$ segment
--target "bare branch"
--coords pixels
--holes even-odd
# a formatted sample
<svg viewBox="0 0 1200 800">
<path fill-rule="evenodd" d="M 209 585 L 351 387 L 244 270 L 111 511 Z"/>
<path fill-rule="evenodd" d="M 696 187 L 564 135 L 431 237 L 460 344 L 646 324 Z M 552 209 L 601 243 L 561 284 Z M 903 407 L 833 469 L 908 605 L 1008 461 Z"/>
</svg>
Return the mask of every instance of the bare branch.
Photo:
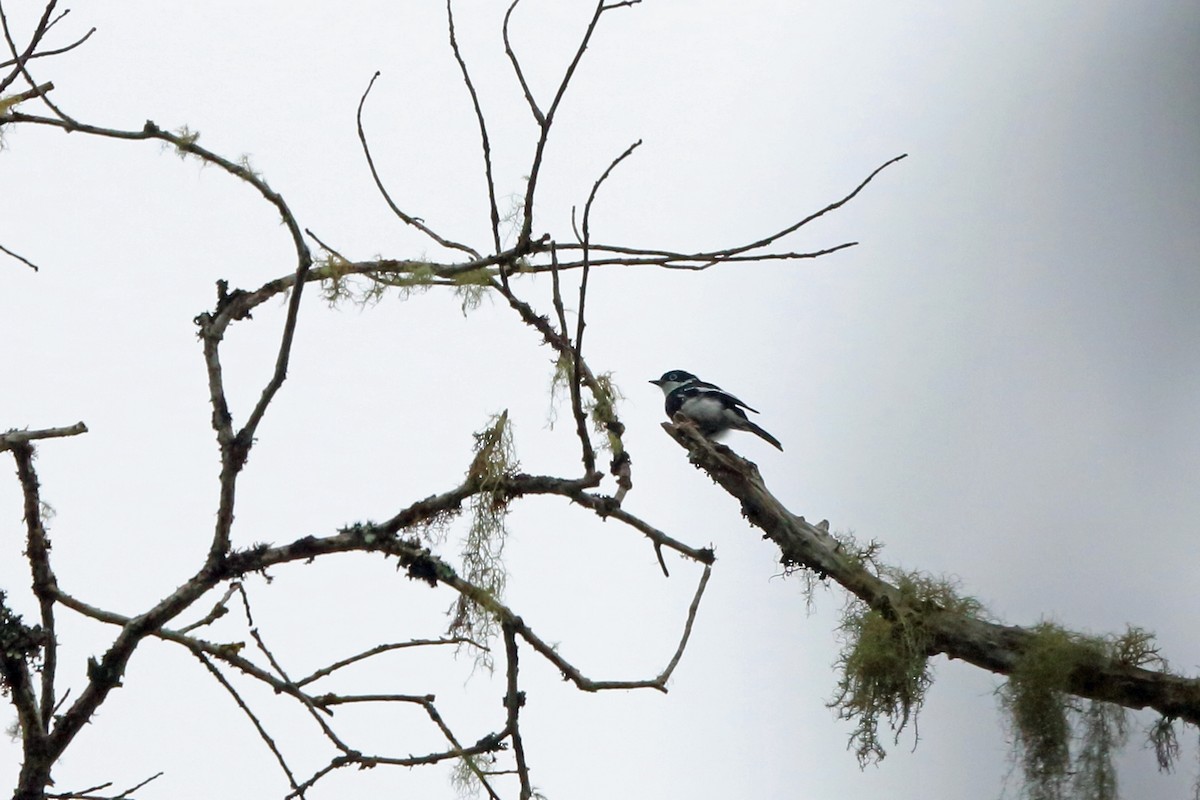
<svg viewBox="0 0 1200 800">
<path fill-rule="evenodd" d="M 535 119 L 539 126 L 545 125 L 545 116 L 539 107 L 529 87 L 518 59 L 511 45 L 509 34 L 510 18 L 520 0 L 513 0 L 505 14 L 502 26 L 502 37 L 506 54 L 509 59 L 527 102 Z"/>
<path fill-rule="evenodd" d="M 880 173 L 888 167 L 906 158 L 908 154 L 901 154 L 885 162 L 874 170 L 849 193 L 840 199 L 809 215 L 795 223 L 769 236 L 751 243 L 721 251 L 714 251 L 711 255 L 714 260 L 723 260 L 728 257 L 767 246 L 830 212 L 837 210 L 855 197 Z"/>
<path fill-rule="evenodd" d="M 577 314 L 577 328 L 573 353 L 573 366 L 570 377 L 573 402 L 581 427 L 584 423 L 580 406 L 580 393 L 582 358 L 582 349 L 586 325 L 585 315 L 588 281 L 590 271 L 589 252 L 588 248 L 590 241 L 590 214 L 593 203 L 600 188 L 615 168 L 641 145 L 640 139 L 612 161 L 593 186 L 586 203 L 583 219 L 583 263 L 579 289 L 579 298 Z M 621 463 L 623 470 L 615 470 L 621 480 L 619 496 L 622 500 L 624 495 L 632 485 L 629 469 L 630 461 L 627 454 L 621 453 L 625 456 Z M 585 451 L 585 468 L 589 473 L 594 467 L 594 456 L 591 452 L 590 443 Z"/>
<path fill-rule="evenodd" d="M 510 620 L 502 625 L 506 654 L 506 693 L 503 701 L 507 712 L 507 721 L 506 726 L 511 736 L 520 784 L 520 800 L 529 800 L 532 796 L 532 788 L 529 776 L 529 771 L 519 727 L 519 713 L 525 702 L 524 692 L 520 691 L 518 678 L 519 670 L 519 654 L 515 627 Z"/>
<path fill-rule="evenodd" d="M 196 657 L 233 699 L 250 721 L 286 776 L 295 796 L 304 797 L 304 792 L 300 789 L 293 772 L 287 763 L 285 758 L 274 740 L 266 730 L 262 723 L 249 707 L 241 696 L 220 671 L 203 654 L 195 653 Z"/>
<path fill-rule="evenodd" d="M 342 668 L 382 653 L 413 647 L 468 644 L 480 649 L 487 650 L 484 646 L 466 637 L 451 637 L 434 640 L 413 640 L 405 642 L 378 645 L 367 650 L 317 670 L 308 676 L 295 682 L 297 686 L 301 687 L 325 677 Z"/>
<path fill-rule="evenodd" d="M 23 60 L 27 61 L 39 58 L 63 54 L 72 50 L 80 46 L 90 38 L 98 29 L 92 26 L 82 37 L 64 47 L 32 53 Z M 6 61 L 0 62 L 0 69 L 8 67 L 17 63 L 17 59 L 11 59 Z M 69 12 L 69 9 L 53 21 L 56 22 Z M 43 84 L 43 91 L 47 91 L 54 86 L 51 83 L 48 88 Z M 37 92 L 30 96 L 37 96 Z M 48 30 L 52 26 L 46 26 Z"/>
<path fill-rule="evenodd" d="M 675 653 L 670 661 L 658 678 L 664 686 L 679 663 L 690 637 L 701 599 L 711 574 L 711 565 L 706 565 L 689 608 L 684 630 Z"/>
<path fill-rule="evenodd" d="M 306 693 L 298 692 L 293 694 L 308 711 L 310 715 L 333 745 L 344 754 L 351 754 L 356 752 L 341 740 L 331 727 L 322 717 L 312 699 Z M 260 650 L 267 658 L 272 667 L 285 684 L 292 686 L 296 685 L 290 678 L 267 646 L 256 628 L 251 628 L 250 633 Z"/>
<path fill-rule="evenodd" d="M 607 10 L 634 4 L 641 0 L 629 0 L 629 2 L 606 6 L 602 0 L 597 5 L 573 58 L 564 73 L 555 95 L 544 117 L 535 116 L 538 120 L 540 132 L 529 174 L 525 197 L 522 230 L 516 247 L 519 252 L 529 247 L 532 241 L 533 209 L 539 175 L 543 160 L 548 136 L 554 121 L 554 117 L 594 32 L 601 15 Z M 516 4 L 514 0 L 510 13 Z M 535 111 L 538 107 L 533 103 Z M 507 28 L 507 14 L 505 24 Z"/>
<path fill-rule="evenodd" d="M 689 637 L 692 623 L 699 600 L 707 583 L 709 568 L 706 564 L 705 572 L 700 581 L 680 644 L 668 665 L 656 678 L 624 681 L 599 681 L 588 678 L 560 654 L 557 649 L 540 638 L 519 616 L 489 593 L 453 575 L 443 581 L 497 617 L 502 625 L 507 625 L 560 671 L 565 679 L 575 684 L 580 690 L 590 692 L 650 688 L 667 693 L 666 682 L 678 661 Z"/>
<path fill-rule="evenodd" d="M 8 80 L 0 81 L 0 92 L 19 74 L 26 80 L 37 97 L 64 123 L 69 126 L 74 126 L 75 121 L 65 114 L 47 96 L 48 87 L 53 88 L 51 83 L 39 84 L 29 72 L 26 63 L 33 50 L 42 37 L 57 20 L 46 21 L 57 0 L 52 0 L 47 5 L 43 16 L 24 55 L 18 53 L 2 5 L 0 5 L 0 25 L 10 52 L 15 69 Z"/>
<path fill-rule="evenodd" d="M 31 441 L 43 439 L 65 437 L 78 435 L 89 431 L 82 421 L 70 426 L 37 430 L 19 429 L 12 429 L 0 435 L 0 452 L 11 449 L 17 446 L 26 444 Z"/>
<path fill-rule="evenodd" d="M 144 787 L 164 774 L 162 771 L 155 774 L 115 796 L 114 800 L 124 800 L 124 798 L 128 798 L 132 793 Z"/>
<path fill-rule="evenodd" d="M 567 345 L 569 352 L 565 353 L 560 351 L 558 359 L 559 367 L 566 376 L 573 417 L 576 424 L 576 432 L 580 442 L 583 465 L 586 475 L 595 472 L 595 451 L 588 432 L 586 415 L 582 407 L 580 387 L 580 373 L 581 363 L 578 345 L 571 345 L 564 305 L 562 301 L 559 274 L 557 267 L 557 252 L 552 242 L 551 252 L 552 300 L 559 322 L 561 341 Z"/>
<path fill-rule="evenodd" d="M 0 244 L 0 251 L 14 259 L 23 263 L 34 270 L 35 272 L 39 271 L 39 267 L 29 260 L 7 248 Z"/>
<path fill-rule="evenodd" d="M 26 556 L 31 570 L 33 591 L 38 600 L 44 639 L 42 651 L 41 685 L 39 711 L 42 727 L 47 725 L 55 705 L 55 681 L 57 665 L 57 637 L 54 610 L 56 579 L 50 564 L 50 543 L 42 521 L 42 504 L 38 479 L 33 464 L 34 448 L 27 441 L 11 447 L 17 466 L 17 473 L 24 500 L 24 516 L 27 532 Z"/>
<path fill-rule="evenodd" d="M 437 234 L 420 219 L 407 214 L 398 207 L 384 186 L 375 164 L 366 136 L 362 120 L 363 109 L 367 98 L 380 72 L 376 71 L 370 81 L 359 102 L 356 117 L 358 136 L 373 179 L 377 188 L 394 214 L 407 224 L 421 231 L 443 247 L 461 251 L 476 259 L 480 258 L 479 253 L 467 246 L 444 238 Z"/>
<path fill-rule="evenodd" d="M 613 499 L 581 491 L 571 495 L 572 501 L 590 509 L 603 518 L 611 517 L 620 521 L 639 531 L 652 541 L 658 548 L 667 547 L 695 561 L 708 565 L 715 563 L 715 556 L 712 550 L 707 548 L 699 549 L 691 547 L 673 538 L 639 518 L 621 509 Z"/>
<path fill-rule="evenodd" d="M 12 95 L 6 97 L 0 98 L 0 118 L 10 109 L 21 103 L 39 96 L 54 89 L 55 85 L 51 82 L 46 82 L 28 90 Z"/>
<path fill-rule="evenodd" d="M 446 6 L 450 45 L 461 72 L 472 102 L 480 132 L 486 182 L 489 204 L 494 253 L 498 255 L 501 251 L 501 242 L 499 229 L 500 220 L 496 198 L 490 144 L 486 122 L 479 101 L 478 96 L 456 38 L 451 0 L 447 0 Z M 502 279 L 506 279 L 502 271 Z"/>
<path fill-rule="evenodd" d="M 217 602 L 206 616 L 195 622 L 180 629 L 179 634 L 187 634 L 192 631 L 210 624 L 228 613 L 228 602 L 234 593 L 240 590 L 241 586 L 238 582 L 232 582 L 222 597 Z"/>
<path fill-rule="evenodd" d="M 34 53 L 51 24 L 50 18 L 58 0 L 49 0 L 30 37 L 30 41 L 23 52 L 18 53 L 9 28 L 7 17 L 0 3 L 0 26 L 3 30 L 7 44 L 13 57 L 11 61 L 5 62 L 4 66 L 14 66 L 13 70 L 5 77 L 0 79 L 0 93 L 7 89 L 19 76 L 25 74 L 24 64 Z M 30 80 L 30 86 L 37 86 L 36 82 Z"/>
</svg>

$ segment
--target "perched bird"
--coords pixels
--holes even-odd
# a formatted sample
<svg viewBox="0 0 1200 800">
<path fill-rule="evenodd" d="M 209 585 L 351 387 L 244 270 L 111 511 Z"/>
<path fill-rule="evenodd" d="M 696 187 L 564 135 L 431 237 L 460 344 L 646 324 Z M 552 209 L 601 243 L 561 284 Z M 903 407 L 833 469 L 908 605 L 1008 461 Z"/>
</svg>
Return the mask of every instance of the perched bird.
<svg viewBox="0 0 1200 800">
<path fill-rule="evenodd" d="M 748 419 L 744 409 L 759 413 L 734 396 L 686 371 L 674 370 L 666 373 L 660 379 L 648 381 L 659 387 L 665 395 L 665 409 L 668 417 L 673 419 L 676 414 L 680 413 L 694 423 L 706 437 L 715 438 L 731 429 L 752 432 L 782 451 L 782 444 L 765 430 Z"/>
</svg>

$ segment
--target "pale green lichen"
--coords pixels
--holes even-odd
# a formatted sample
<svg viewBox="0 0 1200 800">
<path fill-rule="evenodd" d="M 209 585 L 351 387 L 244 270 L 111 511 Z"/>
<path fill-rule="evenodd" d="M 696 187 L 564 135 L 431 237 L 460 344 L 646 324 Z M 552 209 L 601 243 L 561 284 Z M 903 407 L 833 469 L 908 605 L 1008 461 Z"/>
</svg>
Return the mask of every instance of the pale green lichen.
<svg viewBox="0 0 1200 800">
<path fill-rule="evenodd" d="M 507 481 L 518 469 L 508 411 L 492 417 L 488 427 L 475 435 L 475 457 L 468 472 L 468 481 L 474 483 L 475 490 L 470 499 L 471 522 L 462 546 L 463 578 L 492 598 L 499 600 L 504 592 L 507 576 L 503 561 L 503 551 L 507 537 L 506 522 L 509 498 L 506 488 Z M 493 667 L 492 655 L 484 648 L 499 632 L 499 622 L 493 610 L 461 594 L 452 610 L 451 633 L 470 639 L 483 647 L 475 648 L 476 665 L 490 671 Z"/>
<path fill-rule="evenodd" d="M 461 310 L 464 316 L 479 307 L 491 286 L 494 270 L 486 267 L 481 267 L 454 274 L 452 280 L 455 285 L 454 292 L 460 300 Z"/>
<path fill-rule="evenodd" d="M 314 273 L 322 281 L 322 296 L 331 307 L 347 302 L 363 307 L 375 305 L 393 290 L 403 301 L 416 293 L 423 293 L 434 285 L 447 285 L 449 281 L 439 278 L 433 264 L 422 261 L 393 262 L 376 255 L 374 262 L 379 267 L 367 272 L 336 254 L 330 253 L 314 262 Z"/>
<path fill-rule="evenodd" d="M 857 599 L 848 606 L 839 629 L 843 640 L 843 648 L 837 663 L 840 675 L 835 695 L 828 705 L 837 709 L 839 718 L 855 723 L 849 742 L 861 766 L 882 760 L 887 754 L 880 728 L 885 720 L 892 733 L 894 744 L 911 721 L 914 728 L 934 677 L 929 663 L 930 641 L 923 620 L 924 614 L 948 612 L 976 616 L 982 613 L 982 606 L 976 599 L 959 595 L 955 581 L 880 566 L 879 571 L 892 581 L 899 591 L 898 601 L 885 608 L 871 608 Z M 852 541 L 842 540 L 844 552 L 864 563 L 877 564 L 878 545 L 873 542 L 864 548 L 850 546 Z"/>
<path fill-rule="evenodd" d="M 172 132 L 179 142 L 175 142 L 175 150 L 176 154 L 182 161 L 195 154 L 193 154 L 185 148 L 196 144 L 200 136 L 200 132 L 192 130 L 189 126 L 184 125 Z"/>
<path fill-rule="evenodd" d="M 602 447 L 615 455 L 619 454 L 623 449 L 620 433 L 622 429 L 616 414 L 616 403 L 625 397 L 613 381 L 611 371 L 595 376 L 595 387 L 591 389 L 588 398 L 583 401 L 583 409 L 590 418 L 595 432 L 604 437 Z"/>
<path fill-rule="evenodd" d="M 839 718 L 855 722 L 849 745 L 854 751 L 861 766 L 882 760 L 887 754 L 881 738 L 880 724 L 885 718 L 893 731 L 895 742 L 910 720 L 914 722 L 933 679 L 926 654 L 926 640 L 919 626 L 889 619 L 878 611 L 856 603 L 856 608 L 845 616 L 840 627 L 845 644 L 837 663 L 841 676 L 831 706 L 837 709 Z"/>
<path fill-rule="evenodd" d="M 595 387 L 586 383 L 581 385 L 581 408 L 591 422 L 593 430 L 602 437 L 601 448 L 609 450 L 614 456 L 624 451 L 621 439 L 622 428 L 616 413 L 616 403 L 625 398 L 613 380 L 613 373 L 607 372 L 595 376 Z M 563 353 L 556 359 L 550 385 L 551 403 L 547 421 L 552 428 L 557 419 L 558 407 L 564 398 L 570 398 L 570 389 L 574 368 L 574 357 L 568 353 Z"/>
<path fill-rule="evenodd" d="M 1002 707 L 1008 713 L 1013 737 L 1014 755 L 1025 776 L 1023 795 L 1031 800 L 1059 800 L 1070 797 L 1092 800 L 1115 800 L 1118 796 L 1114 754 L 1127 740 L 1126 709 L 1109 703 L 1080 698 L 1066 691 L 1079 670 L 1114 663 L 1131 667 L 1161 661 L 1151 635 L 1140 629 L 1130 627 L 1124 635 L 1105 637 L 1080 635 L 1049 622 L 1034 627 L 1033 637 L 999 694 Z M 1171 733 L 1159 731 L 1159 762 L 1169 761 Z"/>
</svg>

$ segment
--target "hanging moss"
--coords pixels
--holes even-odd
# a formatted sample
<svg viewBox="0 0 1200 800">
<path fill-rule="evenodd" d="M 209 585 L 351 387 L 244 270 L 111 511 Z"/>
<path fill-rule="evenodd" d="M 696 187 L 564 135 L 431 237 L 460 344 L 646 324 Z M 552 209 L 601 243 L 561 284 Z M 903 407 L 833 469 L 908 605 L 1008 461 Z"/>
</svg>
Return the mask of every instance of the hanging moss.
<svg viewBox="0 0 1200 800">
<path fill-rule="evenodd" d="M 455 274 L 452 279 L 455 285 L 454 291 L 460 300 L 462 312 L 464 316 L 480 306 L 490 287 L 494 273 L 493 269 L 482 267 L 475 269 Z"/>
<path fill-rule="evenodd" d="M 475 456 L 468 472 L 468 479 L 476 482 L 477 490 L 470 499 L 471 523 L 462 548 L 463 578 L 498 600 L 503 594 L 507 576 L 502 557 L 507 535 L 505 525 L 509 499 L 504 488 L 505 480 L 518 470 L 508 411 L 492 417 L 488 427 L 475 435 Z M 459 596 L 452 610 L 451 633 L 471 639 L 480 645 L 495 638 L 499 629 L 495 615 L 464 596 Z M 479 647 L 473 649 L 478 665 L 491 671 L 493 664 L 489 650 Z"/>
<path fill-rule="evenodd" d="M 1117 800 L 1119 796 L 1116 767 L 1113 760 L 1114 753 L 1124 745 L 1127 739 L 1127 714 L 1125 709 L 1110 703 L 1088 701 L 1081 713 L 1079 753 L 1075 760 L 1074 777 L 1072 781 L 1072 789 L 1075 797 L 1081 800 Z"/>
<path fill-rule="evenodd" d="M 838 709 L 839 718 L 854 721 L 856 726 L 850 737 L 850 746 L 855 752 L 861 766 L 883 759 L 887 754 L 880 737 L 880 720 L 886 718 L 897 742 L 902 729 L 918 714 L 933 678 L 925 654 L 927 642 L 918 627 L 889 620 L 881 612 L 861 606 L 860 611 L 846 615 L 840 629 L 848 640 L 838 661 L 841 676 L 835 696 L 830 705 Z"/>
<path fill-rule="evenodd" d="M 1176 732 L 1176 719 L 1169 717 L 1161 717 L 1150 726 L 1147 732 L 1148 743 L 1154 749 L 1159 771 L 1168 772 L 1173 769 L 1174 761 L 1179 756 L 1181 751 Z"/>
<path fill-rule="evenodd" d="M 840 536 L 844 553 L 888 578 L 899 590 L 898 602 L 889 610 L 872 609 L 857 601 L 847 608 L 840 628 L 845 644 L 838 661 L 840 676 L 835 696 L 829 705 L 838 710 L 839 717 L 855 722 L 849 745 L 855 752 L 861 766 L 881 760 L 887 755 L 881 736 L 881 721 L 885 720 L 896 742 L 910 721 L 915 725 L 933 678 L 928 656 L 930 643 L 923 621 L 924 614 L 945 611 L 967 615 L 979 615 L 983 608 L 976 599 L 959 595 L 955 581 L 917 573 L 909 573 L 879 565 L 876 559 L 880 547 L 875 543 L 860 547 Z"/>
<path fill-rule="evenodd" d="M 1083 800 L 1115 800 L 1118 796 L 1114 754 L 1127 740 L 1126 710 L 1112 704 L 1081 699 L 1066 692 L 1074 672 L 1091 664 L 1117 662 L 1131 667 L 1161 661 L 1151 635 L 1139 628 L 1129 628 L 1124 635 L 1105 638 L 1076 634 L 1048 622 L 1033 628 L 1034 636 L 999 695 L 1012 724 L 1014 753 L 1023 770 L 1025 779 L 1025 795 L 1033 800 L 1058 800 L 1069 796 Z M 1160 732 L 1159 764 L 1169 760 L 1171 731 Z M 1072 745 L 1078 751 L 1072 758 Z"/>
</svg>

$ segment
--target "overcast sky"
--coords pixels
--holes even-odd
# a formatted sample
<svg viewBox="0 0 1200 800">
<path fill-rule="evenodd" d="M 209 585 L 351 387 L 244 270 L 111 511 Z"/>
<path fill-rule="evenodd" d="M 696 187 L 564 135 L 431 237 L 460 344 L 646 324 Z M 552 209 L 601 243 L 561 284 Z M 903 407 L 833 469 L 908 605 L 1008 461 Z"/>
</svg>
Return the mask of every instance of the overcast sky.
<svg viewBox="0 0 1200 800">
<path fill-rule="evenodd" d="M 530 654 L 522 659 L 530 699 L 523 727 L 535 784 L 550 797 L 976 798 L 1015 792 L 991 675 L 939 658 L 916 750 L 909 730 L 881 765 L 860 772 L 831 710 L 841 590 L 820 591 L 809 614 L 799 580 L 778 578 L 777 553 L 659 429 L 662 396 L 646 380 L 686 368 L 746 399 L 785 449 L 739 434 L 726 443 L 758 463 L 768 484 L 795 512 L 882 543 L 891 564 L 954 576 L 998 618 L 1017 625 L 1047 620 L 1099 634 L 1135 624 L 1155 630 L 1173 667 L 1191 675 L 1199 664 L 1196 530 L 1200 504 L 1200 14 L 1197 2 L 647 2 L 605 15 L 553 129 L 533 227 L 570 240 L 570 213 L 610 161 L 637 138 L 646 144 L 610 178 L 593 212 L 593 237 L 604 242 L 691 250 L 744 243 L 783 227 L 844 194 L 883 161 L 908 152 L 850 205 L 786 243 L 799 251 L 858 240 L 860 246 L 817 261 L 726 266 L 698 273 L 614 269 L 593 275 L 586 349 L 593 368 L 615 373 L 635 471 L 627 508 L 690 544 L 714 546 L 719 560 L 689 649 L 668 693 L 580 695 Z M 211 531 L 218 465 L 193 317 L 214 304 L 216 278 L 248 290 L 294 269 L 289 242 L 272 209 L 244 185 L 155 146 L 8 129 L 0 159 L 0 243 L 40 264 L 40 273 L 0 258 L 5 377 L 0 394 L 0 428 L 88 423 L 87 436 L 43 444 L 38 460 L 62 588 L 103 608 L 136 614 L 183 582 L 203 557 Z M 80 3 L 56 30 L 58 44 L 99 27 L 85 47 L 35 66 L 65 110 L 84 121 L 124 128 L 190 126 L 217 153 L 248 156 L 308 227 L 348 256 L 453 258 L 398 222 L 375 192 L 357 144 L 353 111 L 373 72 L 382 72 L 363 115 L 379 167 L 398 203 L 445 235 L 487 250 L 490 238 L 474 117 L 448 46 L 440 2 L 165 4 L 161 2 Z M 572 426 L 547 427 L 551 355 L 506 307 L 491 302 L 464 318 L 455 298 L 433 293 L 364 310 L 325 308 L 314 291 L 305 303 L 289 380 L 263 427 L 240 488 L 235 543 L 280 542 L 393 512 L 458 482 L 470 459 L 471 432 L 508 407 L 523 469 L 573 474 Z M 679 560 L 664 580 L 644 539 L 546 499 L 517 504 L 508 552 L 510 605 L 592 678 L 625 679 L 657 674 L 672 653 L 699 570 Z M 283 796 L 287 785 L 245 719 L 184 652 L 151 642 L 54 774 L 63 792 L 110 780 L 122 788 L 165 769 L 142 797 Z M 351 557 L 248 581 L 260 628 L 301 673 L 376 641 L 438 635 L 451 596 L 409 583 L 379 559 Z M 459 3 L 458 32 L 489 118 L 503 207 L 523 190 L 536 132 L 498 39 L 504 3 Z M 499 727 L 501 686 L 438 653 L 390 657 L 354 676 L 379 691 L 437 693 L 444 716 L 465 741 Z M 536 94 L 546 102 L 585 25 L 591 4 L 526 0 L 514 15 L 513 39 Z M 228 336 L 225 371 L 238 421 L 259 395 L 283 314 L 270 302 Z M 1176 776 L 1158 775 L 1137 715 L 1121 774 L 1126 799 L 1186 797 L 1198 769 L 1193 730 Z M 444 770 L 375 770 L 330 778 L 313 797 L 452 796 Z M 337 715 L 371 749 L 418 753 L 439 743 L 415 712 Z M 29 612 L 18 487 L 0 481 L 0 585 Z M 87 656 L 102 653 L 113 631 L 85 625 L 64 628 L 63 679 L 78 688 Z M 279 736 L 304 768 L 316 769 L 323 752 L 298 711 L 282 710 Z M 0 783 L 13 783 L 20 750 L 0 741 Z M 19 31 L 37 4 L 5 5 Z M 233 620 L 221 621 L 211 638 L 246 636 Z M 548 313 L 544 281 L 527 289 Z M 269 693 L 249 692 L 262 709 L 278 708 Z"/>
</svg>

